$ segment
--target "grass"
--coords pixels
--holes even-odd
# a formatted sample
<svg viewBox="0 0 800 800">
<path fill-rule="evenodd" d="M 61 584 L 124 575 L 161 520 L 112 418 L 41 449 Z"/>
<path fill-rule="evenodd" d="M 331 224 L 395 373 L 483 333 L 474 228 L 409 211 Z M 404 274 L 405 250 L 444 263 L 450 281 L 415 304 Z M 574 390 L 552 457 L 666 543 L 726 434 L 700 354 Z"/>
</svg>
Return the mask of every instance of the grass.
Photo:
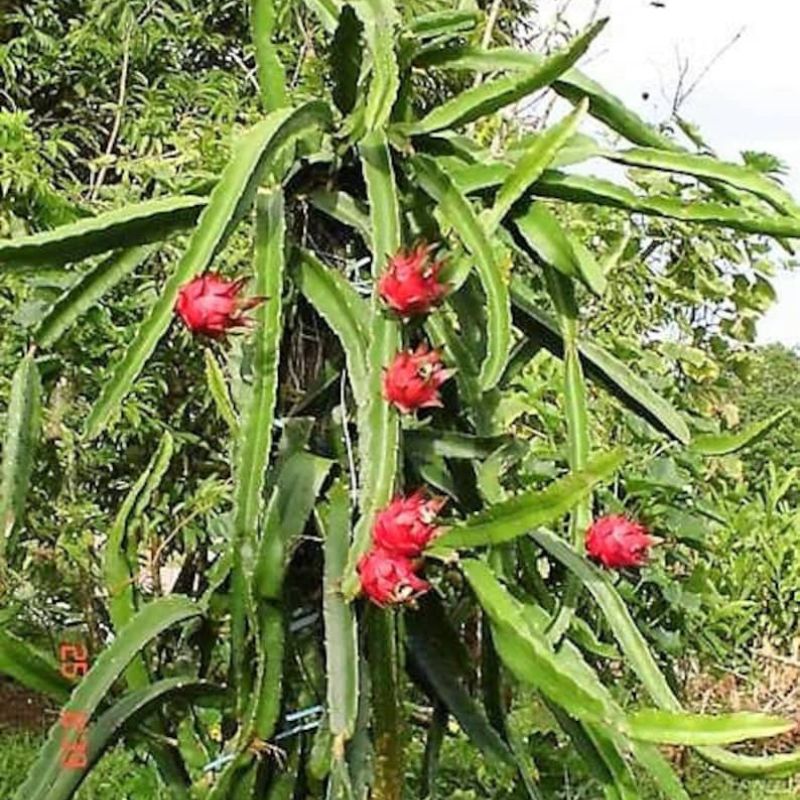
<svg viewBox="0 0 800 800">
<path fill-rule="evenodd" d="M 509 771 L 486 763 L 462 734 L 453 732 L 445 741 L 437 777 L 437 796 L 449 800 L 518 800 L 521 796 L 515 788 L 515 779 Z M 160 788 L 154 769 L 138 760 L 134 753 L 118 747 L 106 754 L 77 793 L 77 800 L 169 800 L 166 792 Z M 738 781 L 710 769 L 700 759 L 692 759 L 684 776 L 690 796 L 699 800 L 799 800 L 800 784 L 785 781 L 767 782 L 750 782 Z M 0 733 L 0 798 L 10 800 L 35 758 L 42 739 L 33 735 Z M 595 800 L 599 796 L 595 787 L 576 774 L 571 782 L 567 773 L 579 771 L 577 763 L 556 749 L 552 760 L 536 758 L 542 773 L 542 786 L 547 800 Z M 411 745 L 412 760 L 418 763 L 421 756 L 421 741 L 416 736 Z M 642 782 L 642 800 L 662 800 Z M 419 776 L 410 776 L 412 794 Z M 556 767 L 557 763 L 566 769 L 559 771 Z"/>
<path fill-rule="evenodd" d="M 529 750 L 539 772 L 542 795 L 549 800 L 597 800 L 603 796 L 599 785 L 590 778 L 575 752 L 536 707 L 534 702 L 513 714 L 512 721 L 519 735 L 523 730 L 534 733 L 529 742 Z M 512 772 L 499 764 L 492 764 L 479 755 L 463 733 L 453 726 L 443 744 L 436 779 L 437 799 L 456 800 L 522 800 L 527 797 Z M 744 781 L 735 779 L 710 767 L 698 757 L 689 755 L 682 775 L 688 794 L 694 800 L 800 800 L 800 779 L 771 781 Z M 636 783 L 641 793 L 640 800 L 663 800 L 663 796 L 651 784 L 647 776 L 637 770 Z M 410 744 L 410 765 L 420 764 L 423 748 L 422 736 L 414 736 Z M 419 797 L 419 776 L 412 770 L 409 796 Z"/>
<path fill-rule="evenodd" d="M 168 800 L 167 794 L 160 789 L 156 775 L 150 767 L 137 761 L 135 755 L 118 746 L 105 756 L 83 784 L 76 796 L 79 800 Z M 10 800 L 35 759 L 43 737 L 26 734 L 12 734 L 0 733 L 0 798 Z"/>
<path fill-rule="evenodd" d="M 797 800 L 800 796 L 800 784 L 793 781 L 743 781 L 734 779 L 710 768 L 698 759 L 695 759 L 686 776 L 686 785 L 691 797 L 706 800 Z M 652 800 L 657 800 L 657 796 L 653 795 Z"/>
</svg>

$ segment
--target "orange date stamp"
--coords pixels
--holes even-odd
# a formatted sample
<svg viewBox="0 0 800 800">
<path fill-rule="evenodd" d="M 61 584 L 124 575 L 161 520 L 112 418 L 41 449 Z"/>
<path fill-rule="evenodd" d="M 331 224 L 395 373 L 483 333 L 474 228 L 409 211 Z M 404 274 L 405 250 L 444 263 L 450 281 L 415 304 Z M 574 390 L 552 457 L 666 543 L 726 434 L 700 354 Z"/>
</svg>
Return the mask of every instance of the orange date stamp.
<svg viewBox="0 0 800 800">
<path fill-rule="evenodd" d="M 89 665 L 87 648 L 82 644 L 62 643 L 59 648 L 59 658 L 61 675 L 68 680 L 74 680 L 85 675 L 88 671 Z"/>
<path fill-rule="evenodd" d="M 84 712 L 75 710 L 63 710 L 60 715 L 61 742 L 60 744 L 61 766 L 70 769 L 82 769 L 88 765 L 88 741 L 86 733 L 89 718 Z M 60 673 L 66 679 L 74 681 L 85 675 L 89 668 L 88 653 L 85 646 L 81 644 L 62 643 L 59 648 Z"/>
</svg>

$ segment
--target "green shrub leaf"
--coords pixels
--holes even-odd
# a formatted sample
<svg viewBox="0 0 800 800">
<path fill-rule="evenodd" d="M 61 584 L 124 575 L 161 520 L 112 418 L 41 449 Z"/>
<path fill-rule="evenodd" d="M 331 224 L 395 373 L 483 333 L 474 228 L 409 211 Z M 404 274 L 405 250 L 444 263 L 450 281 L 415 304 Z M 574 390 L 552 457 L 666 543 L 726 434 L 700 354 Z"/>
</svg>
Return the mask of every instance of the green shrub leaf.
<svg viewBox="0 0 800 800">
<path fill-rule="evenodd" d="M 449 529 L 432 543 L 431 552 L 436 553 L 451 549 L 477 547 L 499 544 L 530 532 L 539 526 L 546 525 L 558 520 L 583 498 L 599 483 L 612 477 L 623 462 L 623 454 L 619 451 L 613 451 L 593 458 L 589 463 L 586 470 L 570 473 L 542 490 L 532 490 L 512 497 L 470 517 Z"/>
<path fill-rule="evenodd" d="M 22 360 L 13 375 L 7 415 L 2 457 L 2 482 L 0 486 L 0 563 L 4 560 L 14 528 L 22 518 L 33 465 L 33 457 L 41 426 L 41 380 L 32 350 Z"/>
<path fill-rule="evenodd" d="M 29 690 L 41 693 L 61 703 L 68 699 L 70 691 L 70 682 L 60 674 L 58 665 L 53 657 L 7 631 L 0 628 L 0 674 L 11 678 Z"/>
<path fill-rule="evenodd" d="M 607 20 L 600 20 L 573 41 L 567 49 L 552 56 L 523 74 L 499 78 L 469 89 L 440 105 L 410 127 L 410 133 L 415 135 L 431 133 L 438 130 L 456 128 L 498 111 L 549 85 L 572 66 L 586 51 L 593 40 L 605 26 Z"/>
<path fill-rule="evenodd" d="M 344 5 L 331 45 L 330 66 L 334 84 L 332 94 L 334 102 L 339 110 L 344 114 L 350 113 L 356 104 L 359 78 L 362 60 L 362 33 L 364 27 L 350 5 Z"/>
<path fill-rule="evenodd" d="M 360 406 L 367 400 L 367 326 L 369 306 L 355 291 L 352 286 L 342 274 L 325 266 L 308 251 L 300 251 L 294 279 L 303 294 L 338 337 L 344 350 L 348 373 L 357 402 Z"/>
<path fill-rule="evenodd" d="M 252 348 L 252 375 L 242 412 L 234 475 L 232 558 L 232 647 L 233 667 L 239 681 L 244 670 L 246 620 L 253 596 L 253 586 L 259 542 L 258 525 L 263 509 L 263 488 L 271 449 L 277 389 L 280 340 L 283 332 L 282 315 L 286 224 L 282 189 L 259 191 L 255 221 L 254 294 L 265 299 L 252 315 L 256 323 Z M 283 569 L 282 563 L 268 562 L 261 567 L 269 572 L 269 579 L 279 584 Z M 263 536 L 279 536 L 279 530 L 267 529 Z"/>
<path fill-rule="evenodd" d="M 605 723 L 609 722 L 606 702 L 573 674 L 564 671 L 550 648 L 544 635 L 533 630 L 526 622 L 519 605 L 497 580 L 491 571 L 483 562 L 467 558 L 461 566 L 480 603 L 492 622 L 493 639 L 503 661 L 517 679 L 535 686 L 547 697 L 578 719 Z"/>
<path fill-rule="evenodd" d="M 438 204 L 440 212 L 453 227 L 476 262 L 476 267 L 487 299 L 487 354 L 480 371 L 480 385 L 485 390 L 493 388 L 501 377 L 509 351 L 511 339 L 511 325 L 510 304 L 506 279 L 501 273 L 487 234 L 469 202 L 461 194 L 432 158 L 418 156 L 413 159 L 413 168 L 423 188 Z"/>
<path fill-rule="evenodd" d="M 206 348 L 204 352 L 206 382 L 218 413 L 226 423 L 233 438 L 238 437 L 239 427 L 239 420 L 231 399 L 226 378 L 216 357 L 210 348 Z"/>
<path fill-rule="evenodd" d="M 286 105 L 286 75 L 273 40 L 276 24 L 277 13 L 274 0 L 251 0 L 251 27 L 256 59 L 256 70 L 263 108 L 268 113 Z"/>
<path fill-rule="evenodd" d="M 207 198 L 188 195 L 146 201 L 137 203 L 47 231 L 16 239 L 0 240 L 0 264 L 2 268 L 47 267 L 60 266 L 115 249 L 126 248 L 163 240 L 173 232 L 191 227 L 206 207 Z"/>
<path fill-rule="evenodd" d="M 762 713 L 742 712 L 723 714 L 713 716 L 646 709 L 629 715 L 628 720 L 630 734 L 633 738 L 654 743 L 691 746 L 732 744 L 750 739 L 777 736 L 795 728 L 794 722 Z"/>
<path fill-rule="evenodd" d="M 514 168 L 504 180 L 496 196 L 494 205 L 486 215 L 484 222 L 487 232 L 490 236 L 496 227 L 510 210 L 513 205 L 540 176 L 551 163 L 558 152 L 576 131 L 585 113 L 588 103 L 582 103 L 569 115 L 537 136 L 533 142 L 516 163 Z"/>
<path fill-rule="evenodd" d="M 355 731 L 358 708 L 358 629 L 354 606 L 345 601 L 341 592 L 341 582 L 346 565 L 350 538 L 350 511 L 348 493 L 344 484 L 338 481 L 328 493 L 329 502 L 317 512 L 317 522 L 324 539 L 325 560 L 323 594 L 323 612 L 325 628 L 325 647 L 327 671 L 327 695 L 330 731 L 340 744 L 350 739 Z"/>
<path fill-rule="evenodd" d="M 755 444 L 762 439 L 791 412 L 792 408 L 785 408 L 768 418 L 751 424 L 741 431 L 721 434 L 710 434 L 697 436 L 692 440 L 691 449 L 705 456 L 720 456 L 733 453 Z"/>
<path fill-rule="evenodd" d="M 86 424 L 85 435 L 89 440 L 100 434 L 124 397 L 130 390 L 138 375 L 172 320 L 174 304 L 181 286 L 209 267 L 218 251 L 222 248 L 239 221 L 249 210 L 257 186 L 271 159 L 286 142 L 310 128 L 326 121 L 329 115 L 328 106 L 319 102 L 312 102 L 295 109 L 287 109 L 274 112 L 262 122 L 253 127 L 241 141 L 213 192 L 182 257 L 161 293 L 92 409 Z"/>
<path fill-rule="evenodd" d="M 39 324 L 34 336 L 40 346 L 49 347 L 102 297 L 121 281 L 140 267 L 152 253 L 154 248 L 145 246 L 141 246 L 128 249 L 110 256 L 88 271 L 56 301 Z"/>
<path fill-rule="evenodd" d="M 392 361 L 402 345 L 399 322 L 387 314 L 374 288 L 369 316 L 370 324 L 368 336 L 366 402 L 359 410 L 358 421 L 360 460 L 360 501 L 362 515 L 357 524 L 344 578 L 344 592 L 347 597 L 354 597 L 358 584 L 356 569 L 357 562 L 369 546 L 375 512 L 390 501 L 394 491 L 398 459 L 400 431 L 397 413 L 383 397 L 383 371 Z M 372 277 L 377 281 L 389 257 L 398 251 L 402 243 L 399 201 L 389 149 L 384 132 L 375 132 L 367 135 L 359 147 L 369 202 L 372 237 Z"/>
<path fill-rule="evenodd" d="M 67 800 L 72 797 L 92 768 L 109 748 L 121 737 L 170 701 L 179 699 L 201 705 L 203 697 L 210 699 L 222 692 L 220 688 L 205 681 L 180 677 L 161 680 L 149 686 L 135 690 L 125 695 L 88 727 L 87 735 L 87 764 L 85 768 L 61 769 L 47 796 L 49 800 Z"/>
<path fill-rule="evenodd" d="M 547 171 L 531 190 L 534 195 L 553 198 L 575 203 L 592 203 L 655 216 L 733 229 L 745 233 L 762 234 L 775 237 L 800 238 L 800 218 L 764 214 L 748 211 L 742 208 L 709 202 L 686 202 L 666 196 L 650 197 L 641 196 L 624 187 L 596 177 L 560 173 L 556 171 Z"/>
<path fill-rule="evenodd" d="M 682 713 L 680 704 L 659 668 L 643 636 L 636 626 L 627 607 L 617 591 L 602 572 L 576 553 L 563 541 L 548 531 L 538 530 L 532 534 L 535 541 L 581 580 L 601 609 L 614 635 L 627 658 L 628 662 L 658 706 L 664 710 L 676 713 Z M 800 771 L 800 752 L 763 756 L 753 756 L 735 753 L 716 747 L 701 747 L 698 751 L 703 758 L 722 770 L 741 777 L 783 777 Z"/>
<path fill-rule="evenodd" d="M 593 292 L 599 296 L 605 291 L 606 280 L 599 265 L 589 251 L 581 246 L 577 240 L 563 228 L 555 215 L 542 202 L 534 202 L 524 211 L 514 217 L 514 225 L 519 232 L 525 245 L 546 263 L 568 277 L 580 280 Z"/>
<path fill-rule="evenodd" d="M 498 733 L 490 724 L 485 715 L 461 683 L 468 675 L 465 667 L 469 662 L 469 657 L 460 638 L 450 623 L 440 604 L 430 599 L 422 601 L 418 610 L 406 616 L 406 641 L 410 658 L 416 670 L 423 675 L 428 689 L 445 704 L 470 739 L 486 755 L 510 763 L 512 759 L 510 750 Z"/>
<path fill-rule="evenodd" d="M 481 17 L 480 12 L 467 9 L 455 9 L 443 11 L 431 12 L 414 17 L 410 20 L 409 29 L 412 35 L 421 40 L 425 40 L 448 36 L 452 36 L 475 28 Z"/>
<path fill-rule="evenodd" d="M 372 56 L 372 76 L 366 103 L 365 122 L 368 131 L 381 131 L 389 120 L 397 95 L 400 84 L 397 59 L 395 52 L 395 27 L 399 21 L 399 16 L 393 0 L 353 0 L 352 5 L 364 25 L 366 39 Z"/>
<path fill-rule="evenodd" d="M 606 388 L 625 405 L 659 429 L 667 433 L 683 444 L 688 444 L 692 435 L 686 423 L 678 411 L 666 400 L 658 395 L 645 380 L 637 375 L 625 364 L 596 343 L 582 338 L 578 343 L 578 351 L 587 374 Z M 550 350 L 560 357 L 563 353 L 563 344 L 556 321 L 539 309 L 529 288 L 522 281 L 514 280 L 511 295 L 517 313 L 515 322 L 526 332 L 540 341 Z"/>
<path fill-rule="evenodd" d="M 140 653 L 148 642 L 173 625 L 204 613 L 201 606 L 185 597 L 175 596 L 156 600 L 143 607 L 101 654 L 62 710 L 79 712 L 90 719 L 100 704 L 105 701 L 113 685 L 133 658 Z M 52 800 L 51 790 L 63 770 L 60 763 L 61 756 L 59 744 L 61 729 L 58 721 L 53 727 L 35 762 L 29 770 L 28 776 L 15 795 L 15 800 Z"/>
</svg>

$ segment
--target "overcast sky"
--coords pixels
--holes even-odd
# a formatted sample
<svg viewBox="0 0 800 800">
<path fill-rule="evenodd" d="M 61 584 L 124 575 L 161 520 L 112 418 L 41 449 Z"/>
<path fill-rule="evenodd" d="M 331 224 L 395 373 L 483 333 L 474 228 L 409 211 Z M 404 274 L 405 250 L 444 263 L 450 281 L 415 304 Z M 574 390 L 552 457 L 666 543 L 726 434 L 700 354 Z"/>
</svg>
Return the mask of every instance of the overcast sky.
<svg viewBox="0 0 800 800">
<path fill-rule="evenodd" d="M 686 84 L 690 85 L 738 33 L 739 37 L 715 62 L 680 109 L 683 117 L 699 125 L 707 141 L 723 157 L 733 159 L 744 149 L 772 152 L 787 163 L 791 170 L 785 181 L 796 197 L 800 197 L 800 26 L 800 2 L 787 0 L 654 0 L 664 8 L 655 7 L 652 0 L 599 0 L 600 16 L 610 16 L 610 22 L 581 67 L 645 117 L 658 122 L 668 117 L 680 71 L 679 63 L 689 62 Z M 759 326 L 759 340 L 800 345 L 800 270 L 778 276 L 776 284 L 779 300 Z M 596 0 L 539 0 L 540 11 L 547 18 L 566 5 L 568 20 L 581 25 L 590 18 Z"/>
</svg>

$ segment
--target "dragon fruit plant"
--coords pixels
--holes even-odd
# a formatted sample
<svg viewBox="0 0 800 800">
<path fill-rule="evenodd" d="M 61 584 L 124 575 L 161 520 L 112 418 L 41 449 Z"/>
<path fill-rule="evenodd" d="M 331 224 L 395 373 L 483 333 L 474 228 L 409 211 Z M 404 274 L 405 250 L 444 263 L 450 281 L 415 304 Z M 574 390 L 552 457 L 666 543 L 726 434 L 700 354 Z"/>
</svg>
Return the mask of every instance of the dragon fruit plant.
<svg viewBox="0 0 800 800">
<path fill-rule="evenodd" d="M 690 152 L 642 121 L 576 66 L 605 25 L 599 21 L 560 51 L 546 55 L 475 45 L 486 22 L 480 12 L 461 8 L 404 19 L 394 0 L 306 0 L 333 47 L 324 97 L 294 98 L 275 45 L 273 0 L 253 0 L 253 32 L 265 116 L 241 136 L 209 194 L 157 197 L 50 230 L 0 242 L 0 268 L 35 278 L 39 270 L 88 267 L 44 316 L 14 376 L 3 453 L 0 559 L 13 569 L 20 541 L 37 533 L 25 527 L 24 505 L 44 397 L 51 387 L 38 370 L 62 333 L 177 233 L 184 248 L 128 346 L 109 365 L 109 377 L 84 423 L 85 446 L 120 424 L 120 407 L 170 325 L 183 325 L 207 356 L 209 391 L 230 430 L 232 508 L 225 536 L 201 553 L 179 539 L 170 544 L 183 560 L 180 590 L 147 599 L 135 578 L 138 543 L 128 518 L 147 503 L 171 459 L 173 438 L 166 433 L 106 535 L 104 571 L 107 638 L 86 674 L 67 684 L 48 657 L 20 639 L 11 658 L 38 670 L 39 684 L 63 702 L 63 712 L 16 795 L 17 800 L 70 798 L 107 749 L 120 738 L 148 752 L 174 798 L 400 798 L 406 796 L 409 697 L 427 695 L 437 712 L 429 721 L 424 792 L 432 792 L 439 744 L 452 719 L 482 754 L 517 774 L 518 796 L 545 797 L 522 734 L 508 726 L 509 699 L 518 686 L 548 708 L 609 799 L 639 797 L 633 768 L 645 770 L 667 799 L 689 797 L 660 745 L 694 746 L 709 765 L 745 777 L 784 776 L 800 770 L 800 753 L 757 756 L 726 748 L 741 741 L 782 734 L 794 723 L 761 713 L 702 715 L 685 712 L 616 587 L 643 564 L 655 540 L 640 523 L 618 515 L 625 498 L 625 453 L 596 451 L 589 438 L 587 377 L 649 423 L 668 447 L 691 447 L 693 437 L 684 417 L 633 370 L 581 333 L 582 297 L 600 305 L 608 279 L 600 256 L 563 223 L 565 205 L 588 204 L 780 238 L 800 237 L 800 209 L 778 184 L 748 168 Z M 509 440 L 493 413 L 520 371 L 541 345 L 563 359 L 564 421 L 568 445 L 558 479 L 514 493 L 483 491 L 475 475 Z M 325 350 L 330 378 L 304 403 L 289 404 L 280 393 L 285 335 L 299 303 L 316 314 L 337 346 Z M 485 148 L 476 132 L 482 122 L 547 89 L 569 102 L 570 113 L 505 152 Z M 590 158 L 690 177 L 706 200 L 649 195 L 569 167 Z M 597 639 L 601 630 L 613 634 L 621 666 L 640 687 L 636 707 L 627 706 L 607 682 L 610 647 Z M 470 76 L 441 103 L 425 109 L 420 78 L 452 71 Z M 233 232 L 252 229 L 252 260 L 227 277 L 219 260 Z M 578 131 L 589 116 L 625 143 L 614 150 Z M 348 242 L 344 257 L 335 259 L 306 232 L 334 231 Z M 300 542 L 305 559 L 325 566 L 305 572 L 301 588 L 287 582 Z M 611 482 L 618 505 L 603 509 L 594 491 Z M 64 748 L 81 748 L 82 759 L 63 765 Z M 78 713 L 86 722 L 78 731 L 63 726 Z M 241 357 L 219 363 L 235 342 Z"/>
</svg>

